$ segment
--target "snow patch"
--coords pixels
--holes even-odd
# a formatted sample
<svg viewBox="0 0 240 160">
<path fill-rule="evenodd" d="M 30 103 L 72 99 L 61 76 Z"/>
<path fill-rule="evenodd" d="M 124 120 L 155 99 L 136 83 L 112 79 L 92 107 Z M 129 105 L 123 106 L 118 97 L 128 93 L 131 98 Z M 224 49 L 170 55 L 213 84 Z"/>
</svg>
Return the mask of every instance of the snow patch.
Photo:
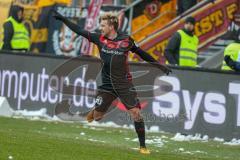
<svg viewBox="0 0 240 160">
<path fill-rule="evenodd" d="M 106 143 L 107 142 L 99 140 L 93 139 L 88 139 L 89 141 L 96 142 Z"/>
<path fill-rule="evenodd" d="M 208 153 L 203 151 L 197 150 L 192 152 L 195 153 L 207 154 Z"/>
<path fill-rule="evenodd" d="M 157 138 L 153 139 L 149 139 L 151 140 L 147 139 L 146 142 L 146 144 L 152 144 L 156 146 L 157 147 L 163 147 L 164 144 L 161 138 Z"/>
<path fill-rule="evenodd" d="M 168 137 L 164 135 L 162 135 L 161 138 L 163 139 L 167 139 Z"/>
<path fill-rule="evenodd" d="M 135 138 L 131 140 L 134 142 L 138 142 L 138 138 Z"/>
<path fill-rule="evenodd" d="M 212 140 L 215 141 L 220 142 L 224 142 L 224 140 L 225 139 L 216 137 Z"/>
<path fill-rule="evenodd" d="M 192 154 L 195 154 L 189 151 L 186 151 L 182 153 L 187 154 L 194 155 Z"/>
<path fill-rule="evenodd" d="M 152 133 L 156 132 L 159 132 L 160 131 L 159 126 L 152 126 L 149 128 L 150 129 L 146 131 L 149 132 L 154 132 Z"/>
<path fill-rule="evenodd" d="M 42 108 L 42 109 L 34 111 L 29 111 L 25 109 L 23 110 L 19 110 L 13 111 L 13 117 L 16 118 L 26 118 L 32 120 L 41 120 L 45 119 L 43 120 L 56 121 L 63 121 L 60 119 L 55 115 L 52 117 L 47 114 L 47 110 L 46 108 Z"/>
<path fill-rule="evenodd" d="M 151 139 L 146 139 L 145 143 L 146 141 L 146 144 L 151 144 L 157 147 L 161 147 L 165 144 L 164 143 L 161 138 L 155 138 Z M 139 141 L 138 138 L 135 138 L 131 140 L 134 142 L 138 142 Z"/>
<path fill-rule="evenodd" d="M 81 132 L 80 135 L 83 136 L 86 134 L 83 132 Z"/>
<path fill-rule="evenodd" d="M 86 123 L 87 126 L 92 126 L 105 127 L 118 128 L 122 128 L 122 126 L 118 125 L 115 123 L 110 121 L 108 122 L 102 122 L 102 123 L 95 121 L 91 122 L 93 123 Z"/>
<path fill-rule="evenodd" d="M 234 146 L 240 145 L 240 139 L 233 138 L 230 142 L 226 142 L 222 144 Z"/>
<path fill-rule="evenodd" d="M 64 122 L 69 122 L 67 121 L 63 121 L 60 119 L 55 115 L 52 117 L 47 114 L 47 108 L 43 108 L 37 111 L 29 111 L 25 109 L 23 110 L 19 110 L 13 111 L 13 118 L 26 118 L 32 120 L 43 120 L 52 121 L 59 122 L 57 121 Z M 100 128 L 95 128 L 98 127 L 106 127 L 117 128 L 134 129 L 134 127 L 131 123 L 131 125 L 124 125 L 122 126 L 110 121 L 111 122 L 97 122 L 95 121 L 91 123 L 87 123 L 85 120 L 83 127 L 84 128 L 88 128 L 96 130 L 104 130 Z M 201 134 L 189 135 L 183 135 L 179 133 L 176 133 L 174 137 L 171 138 L 171 140 L 178 141 L 199 141 L 206 142 L 210 139 L 207 135 L 201 136 Z M 155 137 L 151 139 L 146 140 L 146 143 L 161 146 L 167 141 L 161 140 L 167 138 L 169 138 L 163 135 L 161 138 Z M 214 141 L 221 142 L 226 145 L 237 146 L 235 145 L 240 145 L 240 139 L 233 138 L 230 142 L 226 142 L 221 138 L 216 137 L 212 140 Z M 146 131 L 151 132 L 157 132 L 161 134 L 162 132 L 163 134 L 166 132 L 160 130 L 159 126 L 152 126 Z M 138 142 L 138 138 L 131 140 L 137 142 Z M 42 130 L 46 130 L 48 128 L 44 127 L 43 126 Z M 86 135 L 83 132 L 79 134 L 82 135 Z M 7 157 L 9 158 L 9 159 L 14 157 L 11 156 Z M 130 138 L 125 138 L 126 140 L 130 140 Z M 90 139 L 90 140 L 94 141 L 98 141 L 96 140 Z M 39 133 L 41 132 L 40 130 Z"/>
<path fill-rule="evenodd" d="M 176 133 L 176 135 L 172 138 L 171 139 L 171 140 L 178 141 L 201 141 L 205 142 L 208 141 L 209 137 L 207 135 L 201 136 L 201 134 L 195 134 L 194 136 L 192 135 L 183 135 L 180 133 Z"/>
<path fill-rule="evenodd" d="M 18 110 L 14 111 L 14 116 L 18 116 L 29 117 L 40 117 L 45 118 L 49 118 L 51 117 L 47 115 L 47 109 L 45 108 L 43 108 L 37 111 L 29 111 L 25 109 L 23 110 Z"/>
</svg>

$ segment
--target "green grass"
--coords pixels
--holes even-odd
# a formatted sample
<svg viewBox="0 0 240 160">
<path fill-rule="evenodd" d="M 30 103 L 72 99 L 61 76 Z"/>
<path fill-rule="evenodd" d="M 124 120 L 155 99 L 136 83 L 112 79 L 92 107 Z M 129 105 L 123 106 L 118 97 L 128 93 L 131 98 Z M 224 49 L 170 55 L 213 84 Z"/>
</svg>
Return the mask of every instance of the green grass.
<svg viewBox="0 0 240 160">
<path fill-rule="evenodd" d="M 137 137 L 136 136 L 133 130 L 115 128 L 106 128 L 86 126 L 80 123 L 64 123 L 58 122 L 32 121 L 23 119 L 0 118 L 0 160 L 8 160 L 11 155 L 13 160 L 146 160 L 211 160 L 215 159 L 220 160 L 227 159 L 232 160 L 236 160 L 240 159 L 240 146 L 232 146 L 224 145 L 221 143 L 211 141 L 207 142 L 192 141 L 190 142 L 180 142 L 172 141 L 171 138 L 175 135 L 164 133 L 147 133 L 147 139 L 153 139 L 157 137 L 166 136 L 165 138 L 161 137 L 165 144 L 161 147 L 154 144 L 148 145 L 152 152 L 150 155 L 140 155 L 137 150 L 131 148 L 138 148 L 138 143 L 131 140 Z M 184 151 L 179 151 L 179 148 L 184 148 Z M 199 153 L 195 152 L 198 150 L 202 152 Z M 85 133 L 85 135 L 81 135 L 80 133 Z M 186 153 L 188 151 L 194 154 Z M 130 140 L 124 139 L 129 138 Z"/>
</svg>

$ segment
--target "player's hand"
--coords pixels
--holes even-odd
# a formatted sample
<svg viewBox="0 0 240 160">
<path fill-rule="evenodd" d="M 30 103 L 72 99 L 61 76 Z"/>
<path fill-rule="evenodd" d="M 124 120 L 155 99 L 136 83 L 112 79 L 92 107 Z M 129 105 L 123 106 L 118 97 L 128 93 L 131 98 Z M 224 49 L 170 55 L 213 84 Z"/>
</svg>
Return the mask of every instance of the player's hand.
<svg viewBox="0 0 240 160">
<path fill-rule="evenodd" d="M 56 20 L 60 20 L 60 21 L 64 19 L 64 17 L 59 13 L 55 10 L 53 10 L 53 16 Z"/>
<path fill-rule="evenodd" d="M 164 65 L 160 65 L 159 69 L 160 68 L 166 75 L 170 75 L 168 74 L 172 73 L 172 70 L 168 67 Z"/>
<path fill-rule="evenodd" d="M 164 67 L 164 72 L 167 76 L 168 75 L 173 72 L 172 71 L 170 68 L 169 68 L 165 66 Z"/>
</svg>

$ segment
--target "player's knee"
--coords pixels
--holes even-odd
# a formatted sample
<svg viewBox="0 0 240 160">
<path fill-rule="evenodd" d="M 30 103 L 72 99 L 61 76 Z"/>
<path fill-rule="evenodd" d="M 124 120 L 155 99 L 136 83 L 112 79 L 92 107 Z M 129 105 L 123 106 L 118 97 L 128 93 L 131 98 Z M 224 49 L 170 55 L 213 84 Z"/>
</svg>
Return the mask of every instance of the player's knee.
<svg viewBox="0 0 240 160">
<path fill-rule="evenodd" d="M 134 108 L 134 109 L 129 110 L 132 118 L 134 121 L 138 121 L 142 120 L 142 115 L 141 117 L 140 110 L 138 108 Z"/>
<path fill-rule="evenodd" d="M 137 116 L 133 117 L 133 120 L 137 122 L 139 122 L 143 120 L 143 119 L 141 115 L 135 115 Z"/>
</svg>

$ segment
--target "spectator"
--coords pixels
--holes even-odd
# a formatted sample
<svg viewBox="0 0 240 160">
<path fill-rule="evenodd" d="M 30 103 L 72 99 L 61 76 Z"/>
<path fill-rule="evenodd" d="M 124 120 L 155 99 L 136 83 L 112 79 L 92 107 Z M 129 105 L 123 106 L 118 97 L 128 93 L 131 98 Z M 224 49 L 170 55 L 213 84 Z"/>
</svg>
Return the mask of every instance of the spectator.
<svg viewBox="0 0 240 160">
<path fill-rule="evenodd" d="M 187 17 L 185 21 L 184 28 L 180 30 L 179 30 L 173 35 L 169 41 L 165 50 L 165 56 L 168 62 L 169 63 L 174 65 L 185 66 L 195 67 L 197 64 L 197 58 L 198 38 L 194 34 L 195 19 L 192 17 Z"/>
<path fill-rule="evenodd" d="M 197 0 L 178 0 L 177 3 L 177 9 L 178 7 L 177 11 L 177 15 L 179 15 L 183 13 L 192 7 L 197 4 Z"/>
<path fill-rule="evenodd" d="M 28 31 L 22 22 L 23 20 L 23 13 L 24 9 L 22 7 L 14 5 L 11 9 L 11 15 L 6 21 L 3 26 L 4 33 L 3 37 L 3 41 L 2 48 L 0 49 L 9 50 L 25 51 L 29 50 L 30 46 L 29 33 Z"/>
<path fill-rule="evenodd" d="M 222 66 L 222 70 L 229 70 L 240 71 L 240 32 L 236 37 L 234 42 L 230 44 L 225 48 L 224 55 L 224 60 Z"/>
</svg>

